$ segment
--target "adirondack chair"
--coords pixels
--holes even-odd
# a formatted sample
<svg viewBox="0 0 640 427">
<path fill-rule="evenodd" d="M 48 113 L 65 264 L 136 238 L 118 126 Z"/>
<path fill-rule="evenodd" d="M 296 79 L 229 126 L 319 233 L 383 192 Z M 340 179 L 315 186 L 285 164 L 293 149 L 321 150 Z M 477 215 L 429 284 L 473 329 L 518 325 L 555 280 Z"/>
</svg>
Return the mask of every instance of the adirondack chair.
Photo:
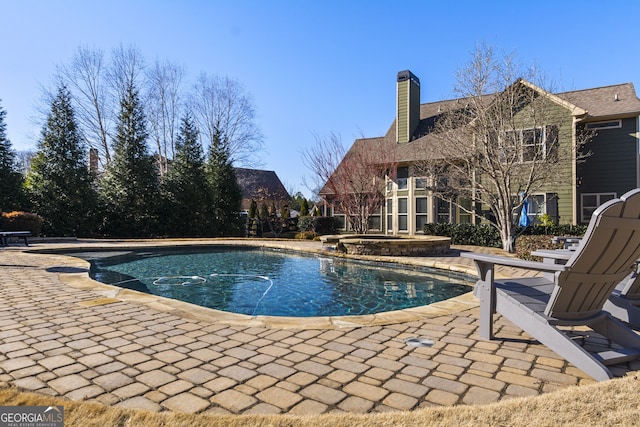
<svg viewBox="0 0 640 427">
<path fill-rule="evenodd" d="M 613 316 L 629 324 L 635 329 L 640 329 L 640 261 L 638 261 L 634 272 L 627 278 L 620 283 L 613 291 L 609 298 L 605 303 L 603 307 L 606 311 L 610 312 Z"/>
<path fill-rule="evenodd" d="M 624 278 L 616 287 L 602 308 L 607 311 L 617 318 L 628 324 L 636 330 L 640 330 L 640 259 L 635 263 L 635 271 L 627 277 Z M 559 249 L 555 250 L 540 250 L 532 251 L 531 254 L 535 256 L 539 256 L 543 258 L 543 262 L 563 264 L 567 262 L 573 254 L 574 249 Z"/>
<path fill-rule="evenodd" d="M 613 374 L 607 366 L 640 358 L 640 335 L 602 308 L 616 286 L 633 271 L 633 266 L 640 256 L 640 189 L 635 189 L 600 206 L 595 212 L 580 245 L 565 264 L 531 262 L 513 258 L 467 253 L 461 255 L 475 261 L 479 276 L 473 293 L 480 299 L 480 337 L 486 339 L 493 339 L 493 314 L 498 312 L 543 344 L 598 381 L 612 378 Z M 608 350 L 595 353 L 591 352 L 572 339 L 567 327 L 585 326 L 615 343 Z M 499 280 L 495 280 L 495 264 L 535 270 L 546 274 L 533 277 Z"/>
</svg>

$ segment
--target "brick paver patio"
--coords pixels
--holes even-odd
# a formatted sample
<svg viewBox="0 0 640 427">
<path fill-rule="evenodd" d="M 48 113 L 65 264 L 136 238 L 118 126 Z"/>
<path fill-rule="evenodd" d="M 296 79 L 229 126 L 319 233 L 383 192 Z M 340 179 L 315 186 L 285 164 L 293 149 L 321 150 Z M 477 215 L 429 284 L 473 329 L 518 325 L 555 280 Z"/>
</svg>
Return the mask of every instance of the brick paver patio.
<svg viewBox="0 0 640 427">
<path fill-rule="evenodd" d="M 357 326 L 348 319 L 297 322 L 291 319 L 255 319 L 218 313 L 208 318 L 205 310 L 187 309 L 156 298 L 96 286 L 87 276 L 86 264 L 66 256 L 27 253 L 25 249 L 46 249 L 63 246 L 109 247 L 107 242 L 81 242 L 58 245 L 41 243 L 29 248 L 13 246 L 0 250 L 0 385 L 75 400 L 90 400 L 112 405 L 156 411 L 169 411 L 247 414 L 315 414 L 344 411 L 357 413 L 408 410 L 436 405 L 482 404 L 518 396 L 531 396 L 569 386 L 591 382 L 583 373 L 506 321 L 499 318 L 496 329 L 499 340 L 485 341 L 477 339 L 478 305 L 470 295 L 431 313 L 409 312 L 374 317 L 370 326 Z M 460 271 L 471 267 L 468 260 L 453 256 L 427 259 L 416 259 L 411 262 L 451 266 Z M 278 242 L 294 249 L 319 251 L 318 242 Z M 432 347 L 411 347 L 404 340 L 421 336 L 436 341 Z M 640 368 L 637 363 L 618 368 L 617 374 Z"/>
</svg>

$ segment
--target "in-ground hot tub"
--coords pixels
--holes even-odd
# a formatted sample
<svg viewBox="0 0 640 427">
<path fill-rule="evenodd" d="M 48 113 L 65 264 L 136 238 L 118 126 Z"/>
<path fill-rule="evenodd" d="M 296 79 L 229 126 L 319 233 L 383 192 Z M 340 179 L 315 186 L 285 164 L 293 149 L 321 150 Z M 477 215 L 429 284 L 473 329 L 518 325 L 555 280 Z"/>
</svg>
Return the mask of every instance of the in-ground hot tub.
<svg viewBox="0 0 640 427">
<path fill-rule="evenodd" d="M 336 251 L 357 255 L 408 256 L 436 256 L 443 255 L 449 252 L 451 239 L 449 237 L 437 236 L 409 236 L 405 237 L 401 236 L 375 235 L 332 235 L 320 237 L 323 245 L 335 246 Z"/>
</svg>

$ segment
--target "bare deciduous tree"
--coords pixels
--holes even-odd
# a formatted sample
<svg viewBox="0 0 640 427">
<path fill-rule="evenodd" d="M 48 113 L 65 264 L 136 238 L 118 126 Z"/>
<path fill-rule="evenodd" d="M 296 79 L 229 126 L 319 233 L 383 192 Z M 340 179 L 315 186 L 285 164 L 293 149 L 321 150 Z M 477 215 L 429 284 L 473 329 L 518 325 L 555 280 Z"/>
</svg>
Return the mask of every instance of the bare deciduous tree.
<svg viewBox="0 0 640 427">
<path fill-rule="evenodd" d="M 175 158 L 175 138 L 178 129 L 182 106 L 181 85 L 185 72 L 184 68 L 168 62 L 162 62 L 156 61 L 147 73 L 148 89 L 147 117 L 149 122 L 150 136 L 155 143 L 158 155 L 159 169 L 162 176 L 167 172 L 169 159 Z"/>
<path fill-rule="evenodd" d="M 134 45 L 126 47 L 122 45 L 112 50 L 112 56 L 111 65 L 107 73 L 107 77 L 111 88 L 115 94 L 114 99 L 120 100 L 127 97 L 132 87 L 140 88 L 145 86 L 145 82 L 140 80 L 144 77 L 145 62 L 141 53 Z"/>
<path fill-rule="evenodd" d="M 480 45 L 472 55 L 470 62 L 458 72 L 455 90 L 459 100 L 449 104 L 449 108 L 438 117 L 433 132 L 435 140 L 432 151 L 420 165 L 425 174 L 433 178 L 429 187 L 435 196 L 458 205 L 460 209 L 488 221 L 499 230 L 504 249 L 513 253 L 518 216 L 524 201 L 533 193 L 571 179 L 566 167 L 581 158 L 580 147 L 591 138 L 589 134 L 577 132 L 577 138 L 571 136 L 576 127 L 570 116 L 560 106 L 563 101 L 544 88 L 544 81 L 536 69 L 523 70 L 514 60 L 512 55 L 497 56 L 490 47 Z M 473 201 L 472 208 L 461 201 Z"/>
<path fill-rule="evenodd" d="M 279 237 L 280 235 L 287 226 L 288 218 L 283 217 L 281 214 L 290 201 L 287 199 L 283 199 L 282 194 L 275 193 L 266 187 L 259 187 L 256 191 L 257 196 L 255 200 L 259 206 L 267 206 L 267 216 L 259 219 L 268 226 L 274 237 Z"/>
<path fill-rule="evenodd" d="M 110 56 L 105 55 L 102 50 L 79 47 L 70 64 L 58 66 L 56 81 L 67 86 L 72 94 L 82 132 L 89 146 L 98 150 L 101 167 L 110 162 L 115 120 L 120 102 L 131 88 L 138 88 L 145 101 L 145 115 L 158 160 L 160 173 L 166 173 L 168 163 L 175 155 L 175 138 L 179 119 L 185 106 L 192 111 L 200 130 L 204 147 L 216 140 L 223 144 L 230 154 L 230 159 L 236 164 L 257 167 L 260 163 L 259 155 L 263 148 L 263 137 L 255 121 L 255 110 L 249 95 L 238 81 L 227 77 L 210 77 L 203 72 L 197 79 L 190 93 L 185 92 L 182 84 L 186 74 L 184 68 L 167 61 L 158 60 L 147 68 L 142 53 L 134 46 L 120 45 L 112 50 Z M 43 98 L 39 121 L 45 121 L 48 108 L 54 96 L 47 88 L 43 88 Z"/>
<path fill-rule="evenodd" d="M 229 150 L 230 158 L 234 164 L 239 164 L 248 166 L 257 165 L 259 161 L 256 155 L 260 153 L 263 147 L 263 136 L 255 122 L 255 112 L 251 101 L 243 86 L 238 81 L 225 77 L 215 76 L 211 77 L 202 72 L 195 84 L 190 105 L 206 143 L 210 144 L 218 138 Z"/>
<path fill-rule="evenodd" d="M 363 138 L 356 140 L 350 149 L 346 153 L 339 134 L 331 133 L 328 137 L 324 138 L 316 136 L 314 146 L 303 151 L 302 156 L 304 165 L 313 173 L 318 188 L 323 187 L 318 193 L 331 203 L 336 211 L 345 215 L 353 231 L 360 234 L 366 233 L 369 228 L 369 221 L 372 216 L 380 214 L 380 210 L 384 202 L 384 190 L 385 178 L 396 170 L 395 153 L 394 148 L 383 144 L 383 138 Z"/>
<path fill-rule="evenodd" d="M 139 77 L 144 69 L 144 60 L 140 52 L 134 46 L 126 47 L 122 45 L 112 51 L 111 62 L 106 61 L 103 51 L 82 46 L 78 48 L 70 64 L 59 66 L 56 78 L 68 87 L 73 97 L 78 122 L 89 147 L 96 148 L 98 152 L 100 165 L 103 167 L 111 161 L 111 152 L 110 147 L 112 134 L 119 101 L 126 95 L 128 88 L 133 87 L 144 87 Z M 52 94 L 44 94 L 48 99 L 52 99 Z"/>
<path fill-rule="evenodd" d="M 89 146 L 98 150 L 100 162 L 104 165 L 110 161 L 109 135 L 113 125 L 113 99 L 109 96 L 106 78 L 107 67 L 104 62 L 104 53 L 100 50 L 79 46 L 69 66 L 59 66 L 58 78 L 66 83 L 75 100 L 77 119 L 83 131 L 83 135 Z"/>
</svg>

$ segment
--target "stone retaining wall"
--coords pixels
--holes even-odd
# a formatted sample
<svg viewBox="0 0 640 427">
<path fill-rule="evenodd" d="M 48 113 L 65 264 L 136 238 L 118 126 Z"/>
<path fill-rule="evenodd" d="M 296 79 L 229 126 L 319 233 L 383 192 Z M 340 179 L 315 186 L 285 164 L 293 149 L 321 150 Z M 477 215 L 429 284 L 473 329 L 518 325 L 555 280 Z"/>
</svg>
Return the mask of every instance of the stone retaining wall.
<svg viewBox="0 0 640 427">
<path fill-rule="evenodd" d="M 346 235 L 344 236 L 324 236 L 323 244 L 328 244 L 335 243 L 336 250 L 355 255 L 405 256 L 435 256 L 444 255 L 450 251 L 450 238 L 438 236 L 421 236 L 407 237 L 366 235 L 360 236 Z"/>
</svg>

